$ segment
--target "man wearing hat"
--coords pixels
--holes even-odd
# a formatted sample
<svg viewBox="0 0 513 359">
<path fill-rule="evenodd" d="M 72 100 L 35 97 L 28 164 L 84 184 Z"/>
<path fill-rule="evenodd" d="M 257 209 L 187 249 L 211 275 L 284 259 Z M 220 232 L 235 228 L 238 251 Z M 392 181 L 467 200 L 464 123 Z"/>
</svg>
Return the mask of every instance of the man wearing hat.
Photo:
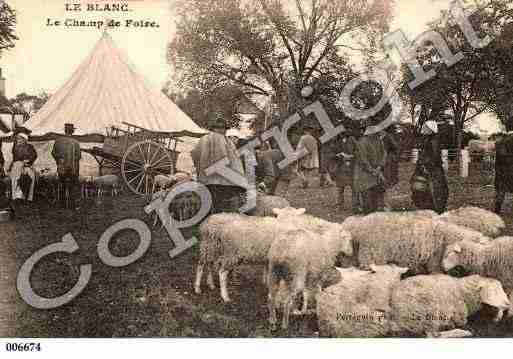
<svg viewBox="0 0 513 359">
<path fill-rule="evenodd" d="M 438 126 L 436 121 L 430 119 L 425 122 L 421 129 L 421 145 L 419 156 L 414 174 L 414 176 L 421 176 L 429 180 L 429 184 L 426 191 L 412 191 L 412 198 L 416 207 L 420 209 L 430 209 L 435 211 L 440 214 L 446 211 L 449 190 L 441 156 L 440 142 L 438 132 Z"/>
<path fill-rule="evenodd" d="M 66 123 L 64 128 L 65 136 L 60 136 L 55 142 L 52 151 L 52 155 L 56 162 L 58 175 L 62 190 L 69 195 L 69 199 L 74 207 L 79 191 L 79 162 L 81 158 L 81 154 L 80 145 L 78 141 L 72 137 L 75 129 L 73 124 Z"/>
<path fill-rule="evenodd" d="M 385 186 L 384 169 L 386 161 L 386 153 L 383 141 L 379 133 L 371 134 L 365 134 L 366 123 L 360 120 L 359 127 L 359 132 L 363 134 L 356 142 L 354 171 L 353 190 L 360 193 L 364 215 L 380 210 L 384 209 Z"/>
<path fill-rule="evenodd" d="M 298 150 L 305 149 L 307 153 L 299 162 L 299 176 L 301 177 L 303 188 L 307 188 L 309 184 L 309 178 L 313 177 L 319 169 L 319 158 L 318 141 L 313 135 L 315 128 L 312 124 L 307 124 L 305 128 L 304 133 L 301 137 L 298 144 L 297 148 Z"/>
<path fill-rule="evenodd" d="M 28 135 L 22 131 L 15 134 L 15 140 L 12 153 L 13 155 L 13 160 L 9 168 L 11 181 L 12 200 L 23 200 L 25 197 L 20 184 L 21 175 L 25 175 L 29 176 L 31 181 L 28 195 L 26 199 L 30 202 L 33 200 L 35 185 L 35 172 L 32 166 L 37 158 L 37 153 L 33 146 L 28 143 Z"/>
<path fill-rule="evenodd" d="M 207 175 L 206 172 L 207 169 L 221 160 L 225 159 L 229 160 L 227 166 L 234 171 L 244 175 L 244 167 L 237 149 L 233 143 L 225 136 L 226 128 L 225 121 L 221 113 L 216 113 L 215 117 L 209 121 L 208 126 L 211 131 L 210 133 L 202 137 L 198 143 L 191 152 L 191 154 L 197 174 L 198 181 L 204 184 L 209 190 L 212 196 L 212 205 L 211 209 L 212 213 L 229 212 L 233 212 L 242 206 L 245 189 L 236 185 L 228 179 L 218 173 Z"/>
</svg>

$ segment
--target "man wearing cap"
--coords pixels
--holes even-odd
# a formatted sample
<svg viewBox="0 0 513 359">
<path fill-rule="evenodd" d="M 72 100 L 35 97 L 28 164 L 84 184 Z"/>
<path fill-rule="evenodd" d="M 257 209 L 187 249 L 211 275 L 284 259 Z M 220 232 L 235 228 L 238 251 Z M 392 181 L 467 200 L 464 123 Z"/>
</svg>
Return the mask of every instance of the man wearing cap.
<svg viewBox="0 0 513 359">
<path fill-rule="evenodd" d="M 302 181 L 303 188 L 307 188 L 309 184 L 309 178 L 313 177 L 319 169 L 319 160 L 318 141 L 312 134 L 314 127 L 308 124 L 304 132 L 299 141 L 297 148 L 298 150 L 305 149 L 307 153 L 299 162 L 299 175 Z"/>
<path fill-rule="evenodd" d="M 64 192 L 69 194 L 69 199 L 74 206 L 79 192 L 79 162 L 81 158 L 81 154 L 80 145 L 78 141 L 72 137 L 75 129 L 73 124 L 66 123 L 64 128 L 65 136 L 60 136 L 55 142 L 52 151 L 52 155 L 56 162 L 57 166 L 57 170 L 61 187 Z"/>
<path fill-rule="evenodd" d="M 381 137 L 378 133 L 374 134 L 365 134 L 365 125 L 362 121 L 359 126 L 359 131 L 364 134 L 356 141 L 355 156 L 353 190 L 360 192 L 364 215 L 380 210 L 384 210 L 385 183 L 384 174 L 384 169 L 386 158 L 386 154 L 383 142 Z"/>
<path fill-rule="evenodd" d="M 433 120 L 428 120 L 423 125 L 421 129 L 421 147 L 415 171 L 414 176 L 422 176 L 428 179 L 429 183 L 429 187 L 427 191 L 413 191 L 411 196 L 416 207 L 420 209 L 430 209 L 435 211 L 440 214 L 446 210 L 449 190 L 441 156 L 441 153 L 437 122 Z"/>
<path fill-rule="evenodd" d="M 222 160 L 228 159 L 227 167 L 234 171 L 244 175 L 243 165 L 239 154 L 233 143 L 225 136 L 226 128 L 225 122 L 221 114 L 217 113 L 214 119 L 210 119 L 208 127 L 212 132 L 202 137 L 198 143 L 191 152 L 191 154 L 197 174 L 198 181 L 204 184 L 210 191 L 212 198 L 212 202 L 211 213 L 230 212 L 235 212 L 242 206 L 245 189 L 238 186 L 228 179 L 218 173 L 206 175 L 206 170 L 213 165 Z"/>
<path fill-rule="evenodd" d="M 28 136 L 25 132 L 20 132 L 15 135 L 15 140 L 12 152 L 13 156 L 13 160 L 9 169 L 10 173 L 12 197 L 13 200 L 21 200 L 25 198 L 24 194 L 20 185 L 21 176 L 25 174 L 30 177 L 31 182 L 28 195 L 26 199 L 31 203 L 33 200 L 35 185 L 35 172 L 32 166 L 37 158 L 37 153 L 33 146 L 28 143 Z"/>
</svg>

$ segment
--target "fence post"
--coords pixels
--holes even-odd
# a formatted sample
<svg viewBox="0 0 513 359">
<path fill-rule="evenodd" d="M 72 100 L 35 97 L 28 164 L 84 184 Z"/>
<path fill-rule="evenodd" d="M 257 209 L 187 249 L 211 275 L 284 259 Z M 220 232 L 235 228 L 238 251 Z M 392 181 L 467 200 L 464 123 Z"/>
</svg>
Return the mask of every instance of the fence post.
<svg viewBox="0 0 513 359">
<path fill-rule="evenodd" d="M 418 153 L 419 153 L 418 149 L 412 149 L 411 158 L 411 162 L 415 164 L 417 163 L 418 159 Z"/>
<path fill-rule="evenodd" d="M 443 167 L 446 173 L 448 170 L 449 165 L 448 160 L 448 151 L 449 150 L 445 149 L 441 151 Z"/>
<path fill-rule="evenodd" d="M 470 159 L 468 150 L 464 149 L 462 150 L 461 151 L 461 155 L 460 172 L 460 176 L 463 178 L 467 178 L 469 173 L 469 167 Z"/>
</svg>

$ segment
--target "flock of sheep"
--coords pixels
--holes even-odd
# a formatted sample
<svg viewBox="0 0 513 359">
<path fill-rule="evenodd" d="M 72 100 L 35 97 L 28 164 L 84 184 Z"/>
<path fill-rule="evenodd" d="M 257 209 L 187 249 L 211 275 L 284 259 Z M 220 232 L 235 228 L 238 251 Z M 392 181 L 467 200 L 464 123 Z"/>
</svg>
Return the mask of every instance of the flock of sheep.
<svg viewBox="0 0 513 359">
<path fill-rule="evenodd" d="M 513 316 L 513 237 L 498 237 L 506 225 L 498 215 L 478 207 L 464 207 L 439 215 L 431 211 L 391 212 L 349 217 L 342 223 L 332 223 L 305 213 L 304 209 L 291 208 L 286 200 L 279 197 L 262 196 L 257 205 L 257 214 L 261 217 L 230 213 L 211 214 L 200 226 L 200 253 L 194 286 L 196 293 L 200 294 L 203 274 L 207 274 L 207 283 L 211 290 L 215 288 L 213 273 L 218 272 L 221 298 L 226 302 L 231 301 L 227 286 L 229 273 L 239 264 L 264 265 L 263 280 L 268 289 L 269 323 L 276 330 L 278 310 L 282 312 L 281 328 L 288 329 L 290 313 L 303 315 L 308 313 L 309 303 L 315 302 L 320 335 L 331 337 L 436 336 L 466 336 L 471 334 L 460 329 L 466 325 L 468 317 L 476 313 L 486 304 L 496 311 L 494 321 L 502 320 L 504 312 Z M 444 274 L 460 265 L 469 275 L 461 279 Z M 337 273 L 338 283 L 325 287 L 327 275 Z M 301 293 L 303 297 L 302 309 L 295 309 L 296 297 Z M 341 259 L 343 263 L 352 263 L 344 268 L 334 267 Z"/>
</svg>

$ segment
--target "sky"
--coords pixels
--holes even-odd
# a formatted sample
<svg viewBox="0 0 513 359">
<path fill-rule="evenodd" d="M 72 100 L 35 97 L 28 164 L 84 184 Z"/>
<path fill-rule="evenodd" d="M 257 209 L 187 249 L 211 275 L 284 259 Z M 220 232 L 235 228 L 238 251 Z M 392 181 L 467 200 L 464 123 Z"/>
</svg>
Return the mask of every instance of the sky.
<svg viewBox="0 0 513 359">
<path fill-rule="evenodd" d="M 6 79 L 6 97 L 13 97 L 17 94 L 23 92 L 34 94 L 44 90 L 52 94 L 69 78 L 77 67 L 88 55 L 100 37 L 103 30 L 91 27 L 48 26 L 48 22 L 61 21 L 66 19 L 106 21 L 110 19 L 121 21 L 121 27 L 108 30 L 119 48 L 125 52 L 137 70 L 142 74 L 155 86 L 160 88 L 168 78 L 170 69 L 166 59 L 166 46 L 173 36 L 174 23 L 170 0 L 133 0 L 129 1 L 81 0 L 69 0 L 69 3 L 81 3 L 83 11 L 65 11 L 66 0 L 6 0 L 18 13 L 17 34 L 20 38 L 14 49 L 4 52 L 0 60 L 0 66 Z M 396 0 L 395 12 L 391 30 L 401 29 L 411 39 L 427 29 L 426 24 L 437 17 L 441 9 L 448 9 L 449 0 Z M 100 5 L 116 3 L 120 4 L 127 3 L 130 11 L 124 12 L 85 11 L 87 3 Z M 159 28 L 124 26 L 126 20 L 157 22 Z"/>
</svg>

